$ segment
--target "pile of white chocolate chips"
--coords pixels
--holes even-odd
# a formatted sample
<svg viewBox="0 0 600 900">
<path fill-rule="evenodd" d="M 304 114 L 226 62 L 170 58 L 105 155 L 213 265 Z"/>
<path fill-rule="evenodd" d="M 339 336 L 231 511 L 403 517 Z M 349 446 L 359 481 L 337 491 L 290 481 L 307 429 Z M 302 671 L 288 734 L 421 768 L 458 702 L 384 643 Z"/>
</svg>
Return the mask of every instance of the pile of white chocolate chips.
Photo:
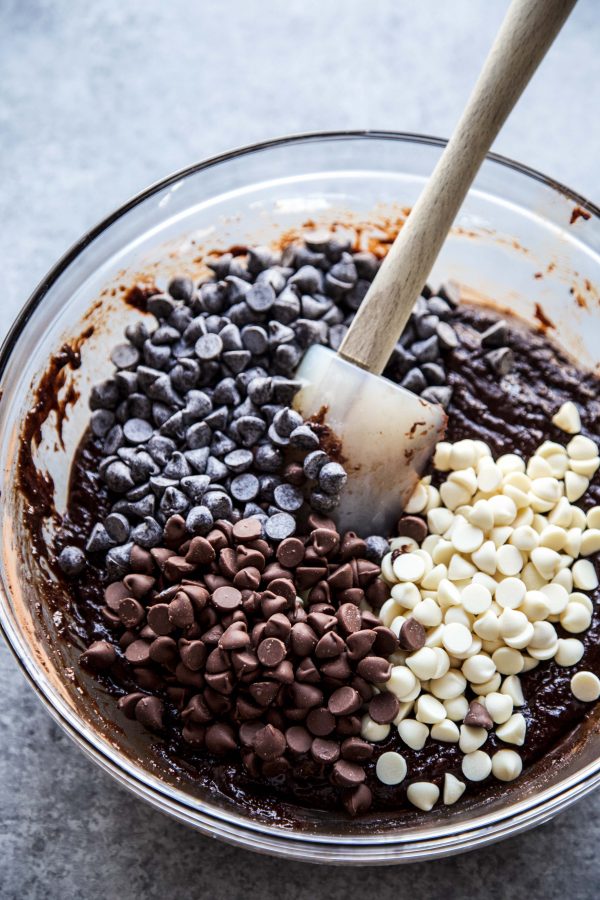
<svg viewBox="0 0 600 900">
<path fill-rule="evenodd" d="M 581 660 L 584 648 L 579 636 L 590 627 L 593 607 L 588 592 L 599 586 L 595 568 L 587 557 L 600 551 L 600 506 L 585 512 L 575 504 L 585 493 L 600 463 L 596 443 L 582 434 L 577 408 L 569 401 L 553 417 L 554 424 L 572 436 L 566 446 L 546 440 L 527 462 L 513 453 L 494 460 L 487 444 L 476 440 L 438 443 L 433 468 L 447 475 L 438 490 L 427 476 L 421 480 L 404 512 L 426 518 L 429 533 L 420 545 L 409 536 L 395 538 L 382 562 L 382 576 L 392 589 L 379 614 L 384 624 L 398 635 L 406 622 L 417 620 L 425 644 L 418 649 L 393 653 L 391 678 L 381 689 L 393 692 L 401 705 L 393 724 L 380 725 L 367 715 L 362 720 L 362 736 L 369 741 L 383 741 L 395 726 L 403 743 L 416 751 L 428 740 L 457 743 L 462 753 L 462 774 L 467 781 L 482 781 L 491 775 L 504 783 L 520 776 L 523 762 L 517 749 L 526 743 L 526 719 L 519 709 L 525 702 L 519 676 L 551 658 L 560 666 L 573 667 Z M 398 785 L 407 775 L 407 764 L 400 753 L 389 751 L 379 757 L 376 770 L 380 782 Z M 571 690 L 578 700 L 591 703 L 600 697 L 600 679 L 590 671 L 578 671 L 571 679 Z M 439 799 L 440 789 L 429 781 L 410 784 L 406 795 L 413 805 L 428 812 Z M 444 778 L 443 803 L 455 803 L 465 790 L 466 783 L 448 772 Z M 507 747 L 490 755 L 481 749 L 491 728 Z M 573 637 L 558 637 L 556 624 Z"/>
</svg>

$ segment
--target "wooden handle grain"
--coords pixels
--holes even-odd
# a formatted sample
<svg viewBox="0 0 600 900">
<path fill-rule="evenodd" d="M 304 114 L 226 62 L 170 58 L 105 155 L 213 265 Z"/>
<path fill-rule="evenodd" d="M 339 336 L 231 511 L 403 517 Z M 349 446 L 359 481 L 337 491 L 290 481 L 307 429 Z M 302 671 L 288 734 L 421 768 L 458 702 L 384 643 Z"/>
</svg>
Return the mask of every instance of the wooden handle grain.
<svg viewBox="0 0 600 900">
<path fill-rule="evenodd" d="M 372 373 L 381 374 L 420 294 L 450 228 L 485 156 L 503 124 L 575 4 L 576 0 L 513 0 L 463 114 L 431 177 L 397 237 L 362 303 L 338 352 L 343 357 Z"/>
</svg>

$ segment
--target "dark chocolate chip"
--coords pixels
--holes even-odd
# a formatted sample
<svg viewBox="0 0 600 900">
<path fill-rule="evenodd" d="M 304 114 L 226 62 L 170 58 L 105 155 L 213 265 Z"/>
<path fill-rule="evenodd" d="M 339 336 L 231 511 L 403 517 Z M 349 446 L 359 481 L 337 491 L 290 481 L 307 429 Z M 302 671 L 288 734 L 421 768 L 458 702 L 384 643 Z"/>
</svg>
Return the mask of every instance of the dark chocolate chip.
<svg viewBox="0 0 600 900">
<path fill-rule="evenodd" d="M 395 718 L 400 708 L 399 702 L 396 696 L 387 690 L 374 696 L 369 703 L 369 714 L 373 720 L 379 724 L 390 724 Z"/>
<path fill-rule="evenodd" d="M 306 719 L 306 725 L 312 735 L 319 737 L 326 737 L 334 731 L 336 723 L 334 715 L 325 706 L 310 710 Z"/>
<path fill-rule="evenodd" d="M 100 640 L 92 643 L 80 656 L 80 662 L 88 667 L 97 671 L 102 671 L 111 667 L 116 660 L 117 655 L 114 647 L 105 640 Z"/>
<path fill-rule="evenodd" d="M 469 726 L 482 727 L 489 731 L 493 726 L 493 721 L 486 708 L 480 703 L 476 701 L 472 701 L 469 706 L 469 709 L 464 719 L 464 724 Z"/>
<path fill-rule="evenodd" d="M 397 532 L 398 536 L 405 536 L 415 540 L 419 545 L 423 542 L 427 535 L 428 531 L 426 522 L 418 516 L 407 515 L 401 517 L 397 525 Z"/>
<path fill-rule="evenodd" d="M 330 697 L 328 703 L 328 708 L 334 716 L 347 716 L 357 711 L 362 705 L 362 699 L 360 695 L 356 690 L 349 686 L 343 686 L 334 691 Z"/>
<path fill-rule="evenodd" d="M 286 739 L 284 734 L 278 729 L 269 724 L 257 732 L 255 736 L 253 745 L 256 753 L 262 760 L 269 761 L 274 760 L 283 755 L 286 748 Z"/>
<path fill-rule="evenodd" d="M 378 684 L 387 682 L 390 678 L 392 666 L 387 660 L 381 657 L 371 656 L 360 660 L 357 667 L 358 674 L 368 682 Z"/>
<path fill-rule="evenodd" d="M 426 633 L 422 624 L 412 617 L 409 617 L 403 624 L 400 630 L 399 637 L 400 648 L 412 652 L 419 650 L 425 645 L 426 637 Z"/>
<path fill-rule="evenodd" d="M 241 606 L 242 602 L 242 594 L 237 588 L 230 586 L 223 586 L 216 589 L 212 596 L 212 602 L 217 609 L 222 612 L 231 612 Z"/>
<path fill-rule="evenodd" d="M 262 665 L 269 667 L 277 666 L 285 657 L 286 653 L 285 644 L 280 639 L 273 637 L 267 637 L 258 645 L 257 652 L 258 658 Z"/>
<path fill-rule="evenodd" d="M 340 753 L 340 747 L 339 743 L 316 736 L 311 745 L 311 754 L 316 762 L 329 765 L 333 764 L 339 759 Z"/>
<path fill-rule="evenodd" d="M 334 783 L 342 787 L 352 788 L 363 783 L 366 777 L 365 770 L 355 762 L 344 759 L 336 761 L 333 767 L 332 779 Z"/>
<path fill-rule="evenodd" d="M 150 696 L 143 696 L 137 703 L 135 707 L 135 718 L 146 728 L 153 731 L 160 731 L 163 726 L 164 705 L 158 697 Z"/>
</svg>

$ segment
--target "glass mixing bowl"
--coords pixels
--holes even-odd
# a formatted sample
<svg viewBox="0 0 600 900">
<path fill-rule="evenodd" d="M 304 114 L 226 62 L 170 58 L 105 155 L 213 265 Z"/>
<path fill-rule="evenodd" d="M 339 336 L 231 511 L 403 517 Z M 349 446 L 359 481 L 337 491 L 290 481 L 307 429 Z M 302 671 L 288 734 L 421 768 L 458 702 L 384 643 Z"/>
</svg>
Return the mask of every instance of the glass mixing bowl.
<svg viewBox="0 0 600 900">
<path fill-rule="evenodd" d="M 405 814 L 391 822 L 351 821 L 341 815 L 302 810 L 295 819 L 250 815 L 228 799 L 193 786 L 160 765 L 148 744 L 154 740 L 120 718 L 113 702 L 78 668 L 78 649 L 59 639 L 61 612 L 47 598 L 55 596 L 57 585 L 26 530 L 27 501 L 17 485 L 16 460 L 24 418 L 51 357 L 67 342 L 79 336 L 82 364 L 77 370 L 54 364 L 67 414 L 48 409 L 39 444 L 32 448 L 37 469 L 51 475 L 57 510 L 64 508 L 70 459 L 85 426 L 90 386 L 110 373 L 109 347 L 121 337 L 125 324 L 140 313 L 123 302 L 123 287 L 143 278 L 165 280 L 175 271 L 200 269 L 203 253 L 236 244 L 267 243 L 306 224 L 388 224 L 404 217 L 441 154 L 444 141 L 415 135 L 383 133 L 337 133 L 286 138 L 228 153 L 171 176 L 137 196 L 82 238 L 48 274 L 26 305 L 5 342 L 0 357 L 0 463 L 3 475 L 0 621 L 5 638 L 36 693 L 75 742 L 120 783 L 156 807 L 209 834 L 246 848 L 295 859 L 348 864 L 396 863 L 450 854 L 494 841 L 545 821 L 591 790 L 600 780 L 600 736 L 596 718 L 527 777 L 467 807 Z M 448 278 L 457 280 L 474 300 L 510 309 L 534 325 L 543 320 L 553 336 L 584 366 L 594 369 L 600 362 L 600 320 L 596 285 L 600 285 L 600 211 L 584 199 L 534 171 L 492 155 L 482 167 L 430 279 L 434 285 Z"/>
</svg>

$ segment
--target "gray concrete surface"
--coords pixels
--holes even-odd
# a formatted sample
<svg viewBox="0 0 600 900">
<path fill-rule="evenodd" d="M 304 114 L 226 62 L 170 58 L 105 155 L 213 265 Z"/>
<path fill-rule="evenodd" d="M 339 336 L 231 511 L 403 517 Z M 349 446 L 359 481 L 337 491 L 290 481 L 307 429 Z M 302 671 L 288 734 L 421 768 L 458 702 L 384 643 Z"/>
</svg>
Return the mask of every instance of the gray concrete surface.
<svg viewBox="0 0 600 900">
<path fill-rule="evenodd" d="M 137 190 L 174 169 L 224 149 L 279 134 L 318 129 L 369 127 L 449 135 L 507 4 L 502 0 L 193 0 L 95 0 L 1 0 L 0 11 L 0 244 L 3 251 L 0 338 L 43 273 L 79 234 Z M 354 871 L 281 863 L 226 847 L 175 824 L 125 794 L 81 755 L 46 715 L 2 645 L 0 661 L 0 896 L 5 899 L 151 897 L 261 898 L 341 898 L 349 895 L 434 897 L 593 898 L 599 893 L 600 795 L 590 797 L 545 827 L 488 849 L 454 859 L 406 868 Z M 546 172 L 598 202 L 600 198 L 598 106 L 600 19 L 599 0 L 582 0 L 494 149 Z"/>
</svg>

